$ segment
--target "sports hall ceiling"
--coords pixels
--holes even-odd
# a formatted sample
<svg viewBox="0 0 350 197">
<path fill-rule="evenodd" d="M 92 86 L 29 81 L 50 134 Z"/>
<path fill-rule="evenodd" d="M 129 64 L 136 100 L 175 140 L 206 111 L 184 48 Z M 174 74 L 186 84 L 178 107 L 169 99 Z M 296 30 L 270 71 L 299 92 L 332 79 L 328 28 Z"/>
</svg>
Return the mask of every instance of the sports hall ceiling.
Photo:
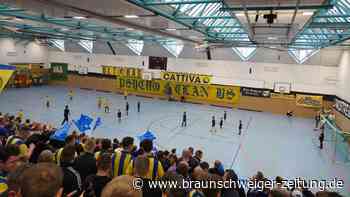
<svg viewBox="0 0 350 197">
<path fill-rule="evenodd" d="M 0 26 L 2 30 L 0 36 L 6 37 L 10 36 L 31 39 L 35 38 L 42 39 L 85 40 L 99 40 L 112 42 L 116 41 L 141 40 L 148 42 L 156 42 L 160 43 L 173 42 L 179 40 L 199 46 L 215 46 L 219 47 L 248 46 L 278 47 L 289 48 L 322 48 L 335 45 L 347 45 L 345 41 L 350 38 L 350 0 L 97 0 L 0 0 Z"/>
</svg>

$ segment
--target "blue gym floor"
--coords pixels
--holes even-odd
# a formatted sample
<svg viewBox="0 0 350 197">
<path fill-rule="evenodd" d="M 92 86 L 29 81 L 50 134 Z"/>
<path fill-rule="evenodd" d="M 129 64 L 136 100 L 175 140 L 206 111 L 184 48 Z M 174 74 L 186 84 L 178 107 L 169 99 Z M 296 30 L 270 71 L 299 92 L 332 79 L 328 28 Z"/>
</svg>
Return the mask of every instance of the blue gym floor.
<svg viewBox="0 0 350 197">
<path fill-rule="evenodd" d="M 212 164 L 215 159 L 222 161 L 226 168 L 233 168 L 242 177 L 250 177 L 260 170 L 269 178 L 273 178 L 278 175 L 287 178 L 324 179 L 329 180 L 336 178 L 344 180 L 345 188 L 337 190 L 346 196 L 350 196 L 350 165 L 332 161 L 332 146 L 326 143 L 324 151 L 318 148 L 318 131 L 313 131 L 314 123 L 313 119 L 297 118 L 288 119 L 284 116 L 267 113 L 228 109 L 204 105 L 190 104 L 131 96 L 127 97 L 130 105 L 129 117 L 124 115 L 125 101 L 122 95 L 85 90 L 75 89 L 73 102 L 68 100 L 68 89 L 64 87 L 35 87 L 26 89 L 8 89 L 0 95 L 0 111 L 16 113 L 20 109 L 24 110 L 26 118 L 37 121 L 48 122 L 58 127 L 62 121 L 64 104 L 68 104 L 73 118 L 77 118 L 83 113 L 95 118 L 101 116 L 103 124 L 91 134 L 97 137 L 121 138 L 125 136 L 136 136 L 147 129 L 152 130 L 157 136 L 156 142 L 159 148 L 164 149 L 176 148 L 179 155 L 184 148 L 191 146 L 195 149 L 204 149 L 204 159 Z M 214 114 L 217 122 L 223 115 L 225 109 L 228 116 L 223 129 L 216 128 L 216 132 L 210 132 L 211 118 Z M 97 96 L 107 97 L 111 104 L 111 113 L 106 114 L 97 108 Z M 187 111 L 188 125 L 185 129 L 180 126 L 183 111 Z M 116 122 L 116 112 L 119 108 L 123 111 L 123 118 L 121 123 Z M 52 104 L 51 109 L 45 109 L 45 96 L 50 96 Z M 239 119 L 243 121 L 243 134 L 239 137 L 237 128 Z M 141 113 L 136 112 L 136 101 L 141 101 Z"/>
</svg>

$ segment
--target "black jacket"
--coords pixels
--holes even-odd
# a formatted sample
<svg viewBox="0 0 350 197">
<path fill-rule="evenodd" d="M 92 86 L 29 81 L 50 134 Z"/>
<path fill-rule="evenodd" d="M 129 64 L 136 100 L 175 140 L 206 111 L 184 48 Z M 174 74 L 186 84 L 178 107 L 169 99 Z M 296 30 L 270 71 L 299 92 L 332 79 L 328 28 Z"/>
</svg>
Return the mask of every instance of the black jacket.
<svg viewBox="0 0 350 197">
<path fill-rule="evenodd" d="M 75 195 L 72 196 L 76 197 L 74 196 L 79 196 L 82 189 L 82 183 L 80 175 L 78 171 L 77 171 L 73 168 L 74 164 L 72 163 L 65 162 L 61 162 L 61 165 L 60 163 L 63 173 L 63 196 L 64 196 L 74 191 L 76 191 Z"/>
<path fill-rule="evenodd" d="M 79 173 L 83 183 L 87 176 L 97 173 L 96 160 L 93 154 L 91 153 L 84 152 L 83 154 L 79 156 L 75 163 L 75 167 L 74 167 Z"/>
</svg>

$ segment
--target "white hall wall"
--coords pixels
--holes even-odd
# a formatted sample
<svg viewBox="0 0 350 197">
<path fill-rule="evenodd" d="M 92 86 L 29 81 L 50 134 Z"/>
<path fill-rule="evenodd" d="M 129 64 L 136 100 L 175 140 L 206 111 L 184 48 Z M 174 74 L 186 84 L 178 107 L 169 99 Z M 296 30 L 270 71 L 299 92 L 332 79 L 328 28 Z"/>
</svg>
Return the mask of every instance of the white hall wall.
<svg viewBox="0 0 350 197">
<path fill-rule="evenodd" d="M 341 98 L 349 102 L 350 102 L 350 52 L 349 50 L 345 50 L 347 51 L 344 51 L 340 60 L 338 71 L 337 90 L 336 95 Z"/>
<path fill-rule="evenodd" d="M 346 96 L 347 91 L 346 84 L 349 84 L 347 80 L 350 76 L 350 71 L 347 67 L 350 58 L 348 52 L 344 52 L 340 63 L 339 72 L 336 66 L 303 65 L 275 62 L 270 59 L 273 63 L 265 63 L 263 60 L 258 63 L 253 60 L 249 62 L 243 62 L 239 60 L 239 57 L 229 50 L 217 49 L 212 52 L 213 60 L 209 61 L 204 59 L 205 54 L 199 52 L 189 47 L 185 47 L 180 58 L 168 58 L 168 71 L 201 73 L 213 75 L 213 83 L 273 89 L 274 82 L 288 82 L 292 83 L 292 90 L 295 91 L 328 94 L 336 94 L 346 99 L 350 100 L 350 94 Z M 89 54 L 75 43 L 67 43 L 67 51 L 75 51 L 75 53 L 69 52 L 59 52 L 40 45 L 35 42 L 20 41 L 9 38 L 0 39 L 0 64 L 7 64 L 16 62 L 21 63 L 43 63 L 47 65 L 50 62 L 64 62 L 69 63 L 71 70 L 73 65 L 83 65 L 89 67 L 90 72 L 101 73 L 101 65 L 109 65 L 135 67 L 147 68 L 149 55 L 163 54 L 165 56 L 170 56 L 168 52 L 163 48 L 155 45 L 145 45 L 144 56 L 135 56 L 132 51 L 122 45 L 114 45 L 116 51 L 128 54 L 115 56 L 110 54 L 103 54 L 108 49 L 104 44 L 96 45 L 94 54 Z M 339 86 L 335 85 L 334 81 L 339 73 L 340 79 Z M 337 53 L 328 49 L 327 53 Z M 249 68 L 252 68 L 252 74 L 249 74 Z M 274 55 L 273 51 L 269 51 L 270 55 Z M 320 54 L 317 60 L 325 54 Z M 231 58 L 224 58 L 232 54 Z M 193 57 L 197 59 L 189 59 Z M 285 61 L 285 57 L 281 60 Z"/>
<path fill-rule="evenodd" d="M 331 80 L 337 77 L 338 71 L 338 67 L 314 65 L 283 64 L 279 63 L 263 63 L 249 62 L 233 61 L 215 60 L 207 61 L 209 60 L 194 59 L 168 58 L 168 71 L 197 73 L 213 75 L 213 83 L 231 85 L 244 86 L 260 88 L 267 88 L 272 89 L 275 82 L 291 82 L 293 91 L 314 93 L 329 94 L 331 95 L 336 93 L 336 84 Z M 62 62 L 69 63 L 69 67 L 72 71 L 74 65 L 89 66 L 89 72 L 102 73 L 102 65 L 125 66 L 130 67 L 137 67 L 146 69 L 148 66 L 148 56 L 127 56 L 119 55 L 117 56 L 102 54 L 73 53 L 65 52 L 49 51 L 49 62 Z M 252 74 L 249 74 L 249 68 L 252 68 Z"/>
<path fill-rule="evenodd" d="M 9 38 L 3 38 L 1 39 L 0 40 L 0 64 L 21 63 L 43 63 L 48 66 L 48 50 L 46 46 L 42 46 L 32 41 L 20 41 Z"/>
</svg>

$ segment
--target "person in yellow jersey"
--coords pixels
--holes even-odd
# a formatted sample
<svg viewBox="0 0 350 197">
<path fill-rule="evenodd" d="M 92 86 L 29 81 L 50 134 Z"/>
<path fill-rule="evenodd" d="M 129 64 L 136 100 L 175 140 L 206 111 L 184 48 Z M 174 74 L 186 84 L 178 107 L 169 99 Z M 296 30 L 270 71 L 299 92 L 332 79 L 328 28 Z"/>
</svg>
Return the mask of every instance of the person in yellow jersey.
<svg viewBox="0 0 350 197">
<path fill-rule="evenodd" d="M 61 160 L 61 156 L 64 149 L 64 147 L 63 147 L 59 149 L 55 152 L 54 157 L 54 161 L 58 164 L 56 165 L 60 165 Z M 65 146 L 70 145 L 75 145 L 76 141 L 76 137 L 74 135 L 70 135 L 66 137 L 65 142 Z"/>
<path fill-rule="evenodd" d="M 23 109 L 20 109 L 18 113 L 17 112 L 17 117 L 19 117 L 22 121 L 24 118 L 24 114 Z"/>
<path fill-rule="evenodd" d="M 154 156 L 152 152 L 153 146 L 153 144 L 152 140 L 146 139 L 141 142 L 141 149 L 142 149 L 144 153 L 142 155 L 146 156 L 149 160 L 149 169 L 145 178 L 152 179 L 150 180 L 155 180 L 160 178 L 164 175 L 164 171 L 161 162 L 157 160 Z M 127 172 L 128 175 L 134 175 L 133 162 L 131 162 L 128 167 Z"/>
<path fill-rule="evenodd" d="M 111 147 L 112 149 L 112 144 L 111 140 L 106 138 L 107 139 L 102 139 L 101 144 L 101 150 L 95 153 L 95 159 L 98 160 L 100 155 L 102 155 L 104 153 L 110 153 L 112 152 Z"/>
<path fill-rule="evenodd" d="M 20 157 L 24 157 L 29 158 L 35 146 L 34 144 L 30 144 L 29 149 L 28 146 L 25 144 L 26 138 L 27 140 L 30 134 L 30 132 L 29 131 L 22 128 L 20 128 L 15 131 L 15 135 L 10 136 L 7 140 L 6 142 L 6 146 L 10 145 L 14 145 L 18 146 L 20 152 L 19 155 Z"/>
<path fill-rule="evenodd" d="M 128 93 L 127 90 L 124 90 L 123 94 L 124 96 L 124 100 L 127 100 Z"/>
<path fill-rule="evenodd" d="M 131 162 L 132 158 L 131 151 L 133 150 L 133 146 L 134 140 L 132 137 L 126 137 L 122 139 L 122 144 L 121 142 L 122 148 L 117 150 L 116 150 L 114 154 L 112 156 L 112 173 L 113 177 L 123 175 L 125 175 L 129 165 Z"/>
<path fill-rule="evenodd" d="M 97 105 L 98 109 L 101 109 L 102 107 L 103 101 L 102 97 L 98 97 L 97 100 Z"/>
<path fill-rule="evenodd" d="M 74 94 L 73 90 L 69 90 L 68 95 L 70 101 L 74 100 L 73 99 Z"/>
</svg>

